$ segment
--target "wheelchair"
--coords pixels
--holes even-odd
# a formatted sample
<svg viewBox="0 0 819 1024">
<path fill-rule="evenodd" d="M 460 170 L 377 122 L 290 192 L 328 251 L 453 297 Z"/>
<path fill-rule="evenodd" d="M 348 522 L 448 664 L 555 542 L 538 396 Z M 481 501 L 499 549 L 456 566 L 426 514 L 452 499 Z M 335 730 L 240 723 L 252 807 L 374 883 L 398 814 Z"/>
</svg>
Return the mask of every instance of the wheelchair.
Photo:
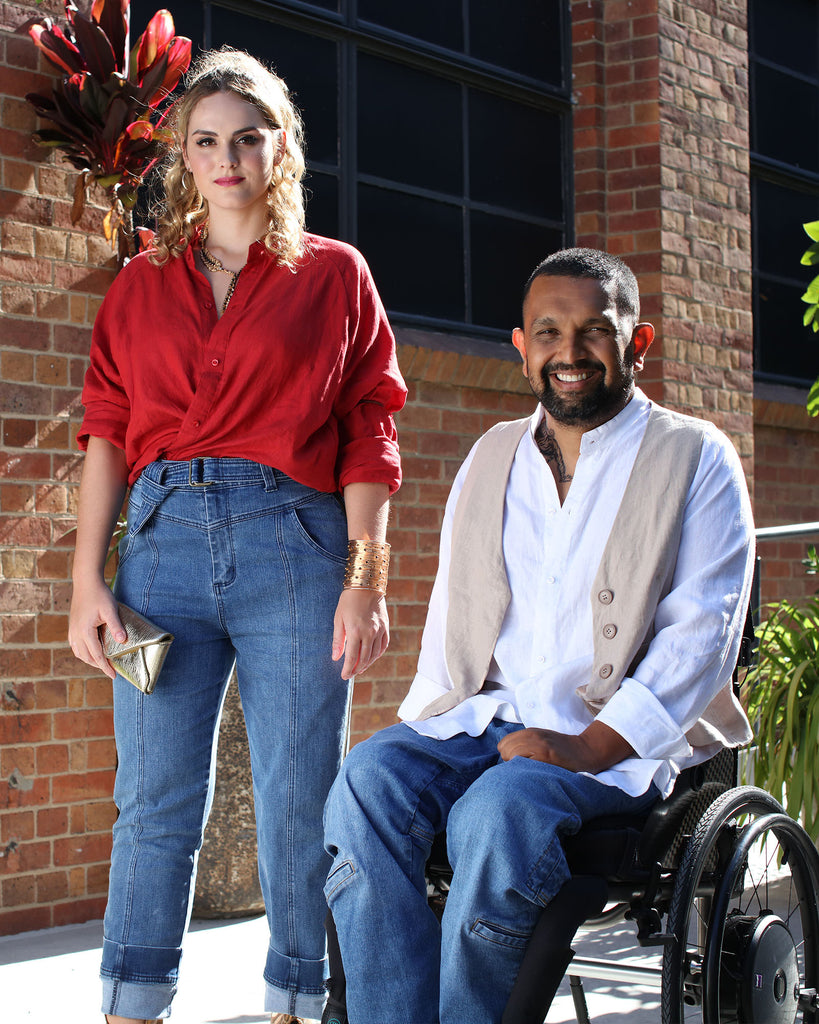
<svg viewBox="0 0 819 1024">
<path fill-rule="evenodd" d="M 661 990 L 661 1024 L 819 1024 L 819 853 L 810 838 L 771 795 L 754 786 L 738 786 L 737 751 L 724 749 L 710 760 L 681 772 L 670 796 L 653 807 L 646 816 L 597 818 L 563 841 L 572 877 L 540 915 L 500 1024 L 542 1024 L 566 972 L 578 1024 L 591 1024 L 582 981 L 591 978 Z M 606 928 L 625 919 L 635 923 L 639 946 L 662 950 L 661 966 L 627 965 L 575 956 L 570 946 L 578 929 Z M 332 918 L 328 915 L 329 1001 L 322 1022 L 346 1024 L 344 973 Z M 451 876 L 444 835 L 436 837 L 427 865 L 428 898 L 433 910 L 442 915 Z M 750 664 L 751 644 L 747 632 L 738 668 Z"/>
</svg>

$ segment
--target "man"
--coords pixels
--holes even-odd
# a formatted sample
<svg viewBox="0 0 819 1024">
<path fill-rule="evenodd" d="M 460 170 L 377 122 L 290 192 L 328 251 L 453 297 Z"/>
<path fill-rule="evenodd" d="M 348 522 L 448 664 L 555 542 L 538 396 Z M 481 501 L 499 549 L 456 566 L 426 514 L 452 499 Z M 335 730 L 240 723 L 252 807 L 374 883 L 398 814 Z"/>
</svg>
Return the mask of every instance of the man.
<svg viewBox="0 0 819 1024">
<path fill-rule="evenodd" d="M 752 574 L 752 520 L 740 462 L 730 442 L 713 425 L 656 407 L 634 386 L 655 330 L 639 319 L 639 296 L 635 277 L 621 260 L 591 249 L 556 252 L 536 268 L 525 289 L 522 326 L 512 336 L 539 407 L 530 419 L 496 426 L 476 444 L 456 478 L 445 513 L 439 562 L 415 680 L 398 713 L 403 721 L 352 749 L 326 805 L 326 843 L 335 861 L 325 889 L 340 939 L 350 1024 L 496 1024 L 500 1019 L 537 917 L 569 878 L 559 838 L 604 813 L 639 813 L 670 791 L 679 770 L 750 738 L 750 729 L 731 687 Z M 426 904 L 423 868 L 433 837 L 445 828 L 454 875 L 441 928 Z"/>
</svg>

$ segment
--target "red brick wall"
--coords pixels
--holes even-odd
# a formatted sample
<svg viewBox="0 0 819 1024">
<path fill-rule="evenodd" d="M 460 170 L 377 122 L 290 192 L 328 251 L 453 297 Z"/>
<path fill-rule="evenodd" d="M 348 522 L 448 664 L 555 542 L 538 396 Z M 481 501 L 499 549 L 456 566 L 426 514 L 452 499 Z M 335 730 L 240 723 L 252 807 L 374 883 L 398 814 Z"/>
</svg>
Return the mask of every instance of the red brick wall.
<svg viewBox="0 0 819 1024">
<path fill-rule="evenodd" d="M 37 121 L 22 96 L 45 87 L 51 77 L 21 26 L 36 12 L 37 16 L 63 8 L 49 0 L 40 6 L 0 3 L 0 294 L 1 452 L 0 457 L 0 890 L 0 934 L 97 917 L 103 909 L 113 810 L 110 798 L 114 765 L 109 685 L 97 676 L 89 677 L 65 648 L 69 567 L 79 462 L 73 438 L 79 416 L 78 393 L 84 371 L 93 317 L 112 275 L 110 253 L 100 233 L 101 211 L 92 207 L 74 229 L 69 220 L 74 176 L 33 144 L 30 137 Z"/>
<path fill-rule="evenodd" d="M 624 256 L 640 278 L 644 317 L 655 324 L 658 333 L 642 380 L 649 395 L 676 409 L 710 419 L 731 435 L 743 458 L 750 481 L 753 473 L 751 268 L 750 257 L 746 3 L 696 0 L 683 4 L 666 0 L 573 0 L 575 120 L 576 222 L 579 243 L 602 247 Z"/>
</svg>

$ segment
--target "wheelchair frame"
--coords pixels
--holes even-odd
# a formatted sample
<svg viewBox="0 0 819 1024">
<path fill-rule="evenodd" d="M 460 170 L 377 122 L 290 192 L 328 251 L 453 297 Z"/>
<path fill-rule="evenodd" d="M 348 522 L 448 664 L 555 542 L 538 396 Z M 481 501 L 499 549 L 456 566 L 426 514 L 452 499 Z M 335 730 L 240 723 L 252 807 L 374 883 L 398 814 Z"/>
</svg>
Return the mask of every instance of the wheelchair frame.
<svg viewBox="0 0 819 1024">
<path fill-rule="evenodd" d="M 500 1024 L 542 1024 L 564 974 L 568 974 L 578 1024 L 591 1024 L 582 981 L 583 977 L 661 990 L 661 1024 L 819 1024 L 819 853 L 810 838 L 771 795 L 754 786 L 737 786 L 737 751 L 723 749 L 710 760 L 681 772 L 671 795 L 642 818 L 596 818 L 563 842 L 572 877 L 540 915 Z M 662 967 L 625 965 L 575 956 L 570 944 L 579 928 L 600 928 L 625 918 L 635 921 L 639 946 L 662 948 Z M 346 986 L 332 918 L 328 914 L 329 1000 L 321 1024 L 347 1024 L 344 1000 Z M 431 908 L 442 915 L 452 873 L 446 855 L 445 834 L 439 835 L 427 861 L 428 896 Z M 753 620 L 749 611 L 737 670 L 751 664 L 754 644 Z"/>
</svg>

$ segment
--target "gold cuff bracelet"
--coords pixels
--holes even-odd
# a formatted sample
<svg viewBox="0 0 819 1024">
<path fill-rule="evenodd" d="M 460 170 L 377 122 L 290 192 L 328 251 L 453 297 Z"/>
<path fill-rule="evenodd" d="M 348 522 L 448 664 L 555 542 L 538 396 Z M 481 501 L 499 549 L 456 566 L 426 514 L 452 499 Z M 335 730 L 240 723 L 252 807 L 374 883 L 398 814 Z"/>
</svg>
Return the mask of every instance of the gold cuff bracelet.
<svg viewBox="0 0 819 1024">
<path fill-rule="evenodd" d="M 374 590 L 386 596 L 390 555 L 390 544 L 372 541 L 350 540 L 348 544 L 348 554 L 343 585 L 344 589 L 363 589 Z"/>
</svg>

